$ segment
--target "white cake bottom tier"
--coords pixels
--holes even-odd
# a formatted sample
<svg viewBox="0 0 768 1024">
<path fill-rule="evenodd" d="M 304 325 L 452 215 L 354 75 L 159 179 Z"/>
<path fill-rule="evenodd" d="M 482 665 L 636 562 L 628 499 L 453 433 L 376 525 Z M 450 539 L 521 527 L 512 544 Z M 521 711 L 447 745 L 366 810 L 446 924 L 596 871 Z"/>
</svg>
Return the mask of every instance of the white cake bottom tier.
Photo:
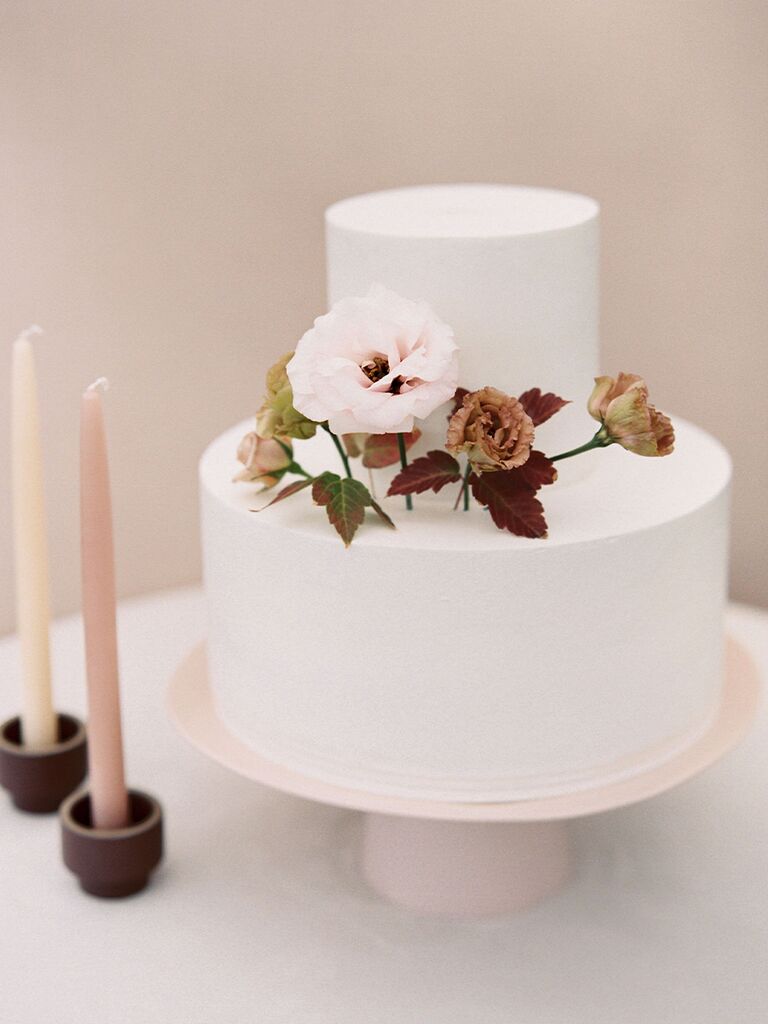
<svg viewBox="0 0 768 1024">
<path fill-rule="evenodd" d="M 483 510 L 451 511 L 454 496 L 416 496 L 416 511 L 407 514 L 400 498 L 385 501 L 399 528 L 390 532 L 370 516 L 347 551 L 306 491 L 257 515 L 251 510 L 265 503 L 250 486 L 232 483 L 237 443 L 250 424 L 241 424 L 214 441 L 201 460 L 202 534 L 209 619 L 209 670 L 219 712 L 238 737 L 273 761 L 327 781 L 384 793 L 451 800 L 504 801 L 566 792 L 634 774 L 672 756 L 707 728 L 717 707 L 722 677 L 728 531 L 729 457 L 719 444 L 699 429 L 677 420 L 677 450 L 666 459 L 642 459 L 615 447 L 580 456 L 581 469 L 541 492 L 551 530 L 548 540 L 531 541 L 497 531 Z M 296 448 L 301 462 L 310 472 L 336 468 L 336 456 L 325 435 Z"/>
</svg>

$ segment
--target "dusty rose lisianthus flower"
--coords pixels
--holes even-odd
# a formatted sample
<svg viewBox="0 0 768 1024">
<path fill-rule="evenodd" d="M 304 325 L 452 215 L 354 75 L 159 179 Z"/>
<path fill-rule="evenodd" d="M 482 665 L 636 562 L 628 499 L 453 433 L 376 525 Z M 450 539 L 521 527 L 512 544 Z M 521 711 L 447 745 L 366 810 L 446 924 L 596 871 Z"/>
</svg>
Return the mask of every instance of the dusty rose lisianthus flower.
<svg viewBox="0 0 768 1024">
<path fill-rule="evenodd" d="M 513 469 L 525 463 L 529 457 L 534 434 L 534 426 L 519 400 L 491 387 L 486 387 L 465 396 L 460 407 L 450 418 L 445 446 L 454 453 L 466 452 L 474 470 L 481 472 Z"/>
<path fill-rule="evenodd" d="M 331 431 L 337 435 L 363 432 L 373 434 L 411 432 L 415 419 L 424 419 L 455 394 L 458 378 L 458 350 L 451 328 L 439 319 L 426 303 L 412 302 L 376 284 L 365 297 L 342 298 L 303 335 L 286 370 L 292 388 L 294 408 L 312 421 L 327 422 Z"/>
<path fill-rule="evenodd" d="M 236 456 L 245 468 L 234 477 L 235 482 L 259 482 L 269 489 L 277 484 L 292 461 L 292 448 L 290 440 L 286 438 L 276 439 L 264 439 L 255 432 L 250 432 L 241 440 Z"/>
<path fill-rule="evenodd" d="M 643 378 L 633 374 L 619 373 L 617 378 L 602 376 L 595 378 L 595 386 L 588 402 L 588 411 L 592 417 L 602 423 L 607 436 L 608 443 L 615 442 L 631 452 L 645 456 L 665 456 L 674 449 L 674 430 L 670 419 L 649 403 L 647 386 Z"/>
</svg>

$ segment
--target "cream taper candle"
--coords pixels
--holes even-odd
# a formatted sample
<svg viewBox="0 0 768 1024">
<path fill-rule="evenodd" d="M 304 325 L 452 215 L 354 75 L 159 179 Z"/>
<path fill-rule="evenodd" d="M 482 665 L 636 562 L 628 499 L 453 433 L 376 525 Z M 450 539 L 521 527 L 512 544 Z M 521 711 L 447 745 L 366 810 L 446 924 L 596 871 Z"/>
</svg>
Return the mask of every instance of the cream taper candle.
<svg viewBox="0 0 768 1024">
<path fill-rule="evenodd" d="M 101 392 L 107 381 L 100 379 L 84 392 L 81 410 L 81 531 L 82 591 L 88 695 L 88 740 L 89 784 L 94 827 L 103 829 L 124 827 L 128 822 L 128 799 L 124 776 L 117 645 L 115 578 L 111 502 L 106 438 Z"/>
<path fill-rule="evenodd" d="M 42 457 L 34 354 L 30 338 L 41 331 L 39 327 L 31 327 L 22 333 L 14 342 L 12 376 L 12 482 L 18 635 L 20 643 L 22 674 L 22 741 L 26 747 L 39 748 L 54 744 L 57 739 L 57 722 L 52 703 L 49 643 L 49 586 Z"/>
</svg>

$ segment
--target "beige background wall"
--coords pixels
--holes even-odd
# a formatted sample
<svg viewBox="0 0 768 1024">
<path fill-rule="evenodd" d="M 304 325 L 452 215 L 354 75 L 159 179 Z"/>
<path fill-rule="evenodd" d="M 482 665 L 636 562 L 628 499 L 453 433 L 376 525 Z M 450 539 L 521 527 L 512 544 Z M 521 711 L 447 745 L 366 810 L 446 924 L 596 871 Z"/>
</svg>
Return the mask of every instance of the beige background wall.
<svg viewBox="0 0 768 1024">
<path fill-rule="evenodd" d="M 109 403 L 121 587 L 128 594 L 198 576 L 195 458 L 210 436 L 255 408 L 268 361 L 290 346 L 324 305 L 322 210 L 346 194 L 407 183 L 477 179 L 558 186 L 594 194 L 603 203 L 604 367 L 645 372 L 660 406 L 694 419 L 720 435 L 737 458 L 733 591 L 739 598 L 768 603 L 768 540 L 764 512 L 768 494 L 768 290 L 766 286 L 768 127 L 768 5 L 762 2 L 661 2 L 529 0 L 438 2 L 347 0 L 172 0 L 160 1 L 7 0 L 0 8 L 2 134 L 0 367 L 5 367 L 14 333 L 34 320 L 48 329 L 40 345 L 56 607 L 70 610 L 78 602 L 77 525 L 77 408 L 81 387 L 102 373 L 114 381 Z M 0 632 L 12 626 L 6 371 L 0 371 Z"/>
</svg>

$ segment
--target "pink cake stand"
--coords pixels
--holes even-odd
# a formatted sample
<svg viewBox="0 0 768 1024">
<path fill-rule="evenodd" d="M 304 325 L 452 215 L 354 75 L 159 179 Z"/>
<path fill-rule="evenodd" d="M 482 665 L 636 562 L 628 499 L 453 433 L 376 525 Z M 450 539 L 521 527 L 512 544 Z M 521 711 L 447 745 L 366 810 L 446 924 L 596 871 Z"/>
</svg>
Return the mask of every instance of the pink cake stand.
<svg viewBox="0 0 768 1024">
<path fill-rule="evenodd" d="M 217 715 L 208 679 L 204 644 L 195 648 L 180 665 L 170 682 L 168 697 L 169 714 L 182 734 L 200 751 L 240 775 L 279 790 L 324 803 L 365 812 L 361 857 L 362 871 L 369 885 L 384 898 L 421 913 L 469 916 L 518 911 L 557 891 L 569 877 L 571 860 L 567 821 L 620 807 L 655 796 L 695 776 L 740 742 L 754 718 L 760 689 L 757 669 L 748 654 L 732 639 L 728 640 L 723 696 L 717 716 L 709 730 L 684 751 L 660 765 L 626 779 L 555 796 L 502 803 L 447 802 L 386 796 L 330 784 L 270 762 L 233 735 Z"/>
</svg>

